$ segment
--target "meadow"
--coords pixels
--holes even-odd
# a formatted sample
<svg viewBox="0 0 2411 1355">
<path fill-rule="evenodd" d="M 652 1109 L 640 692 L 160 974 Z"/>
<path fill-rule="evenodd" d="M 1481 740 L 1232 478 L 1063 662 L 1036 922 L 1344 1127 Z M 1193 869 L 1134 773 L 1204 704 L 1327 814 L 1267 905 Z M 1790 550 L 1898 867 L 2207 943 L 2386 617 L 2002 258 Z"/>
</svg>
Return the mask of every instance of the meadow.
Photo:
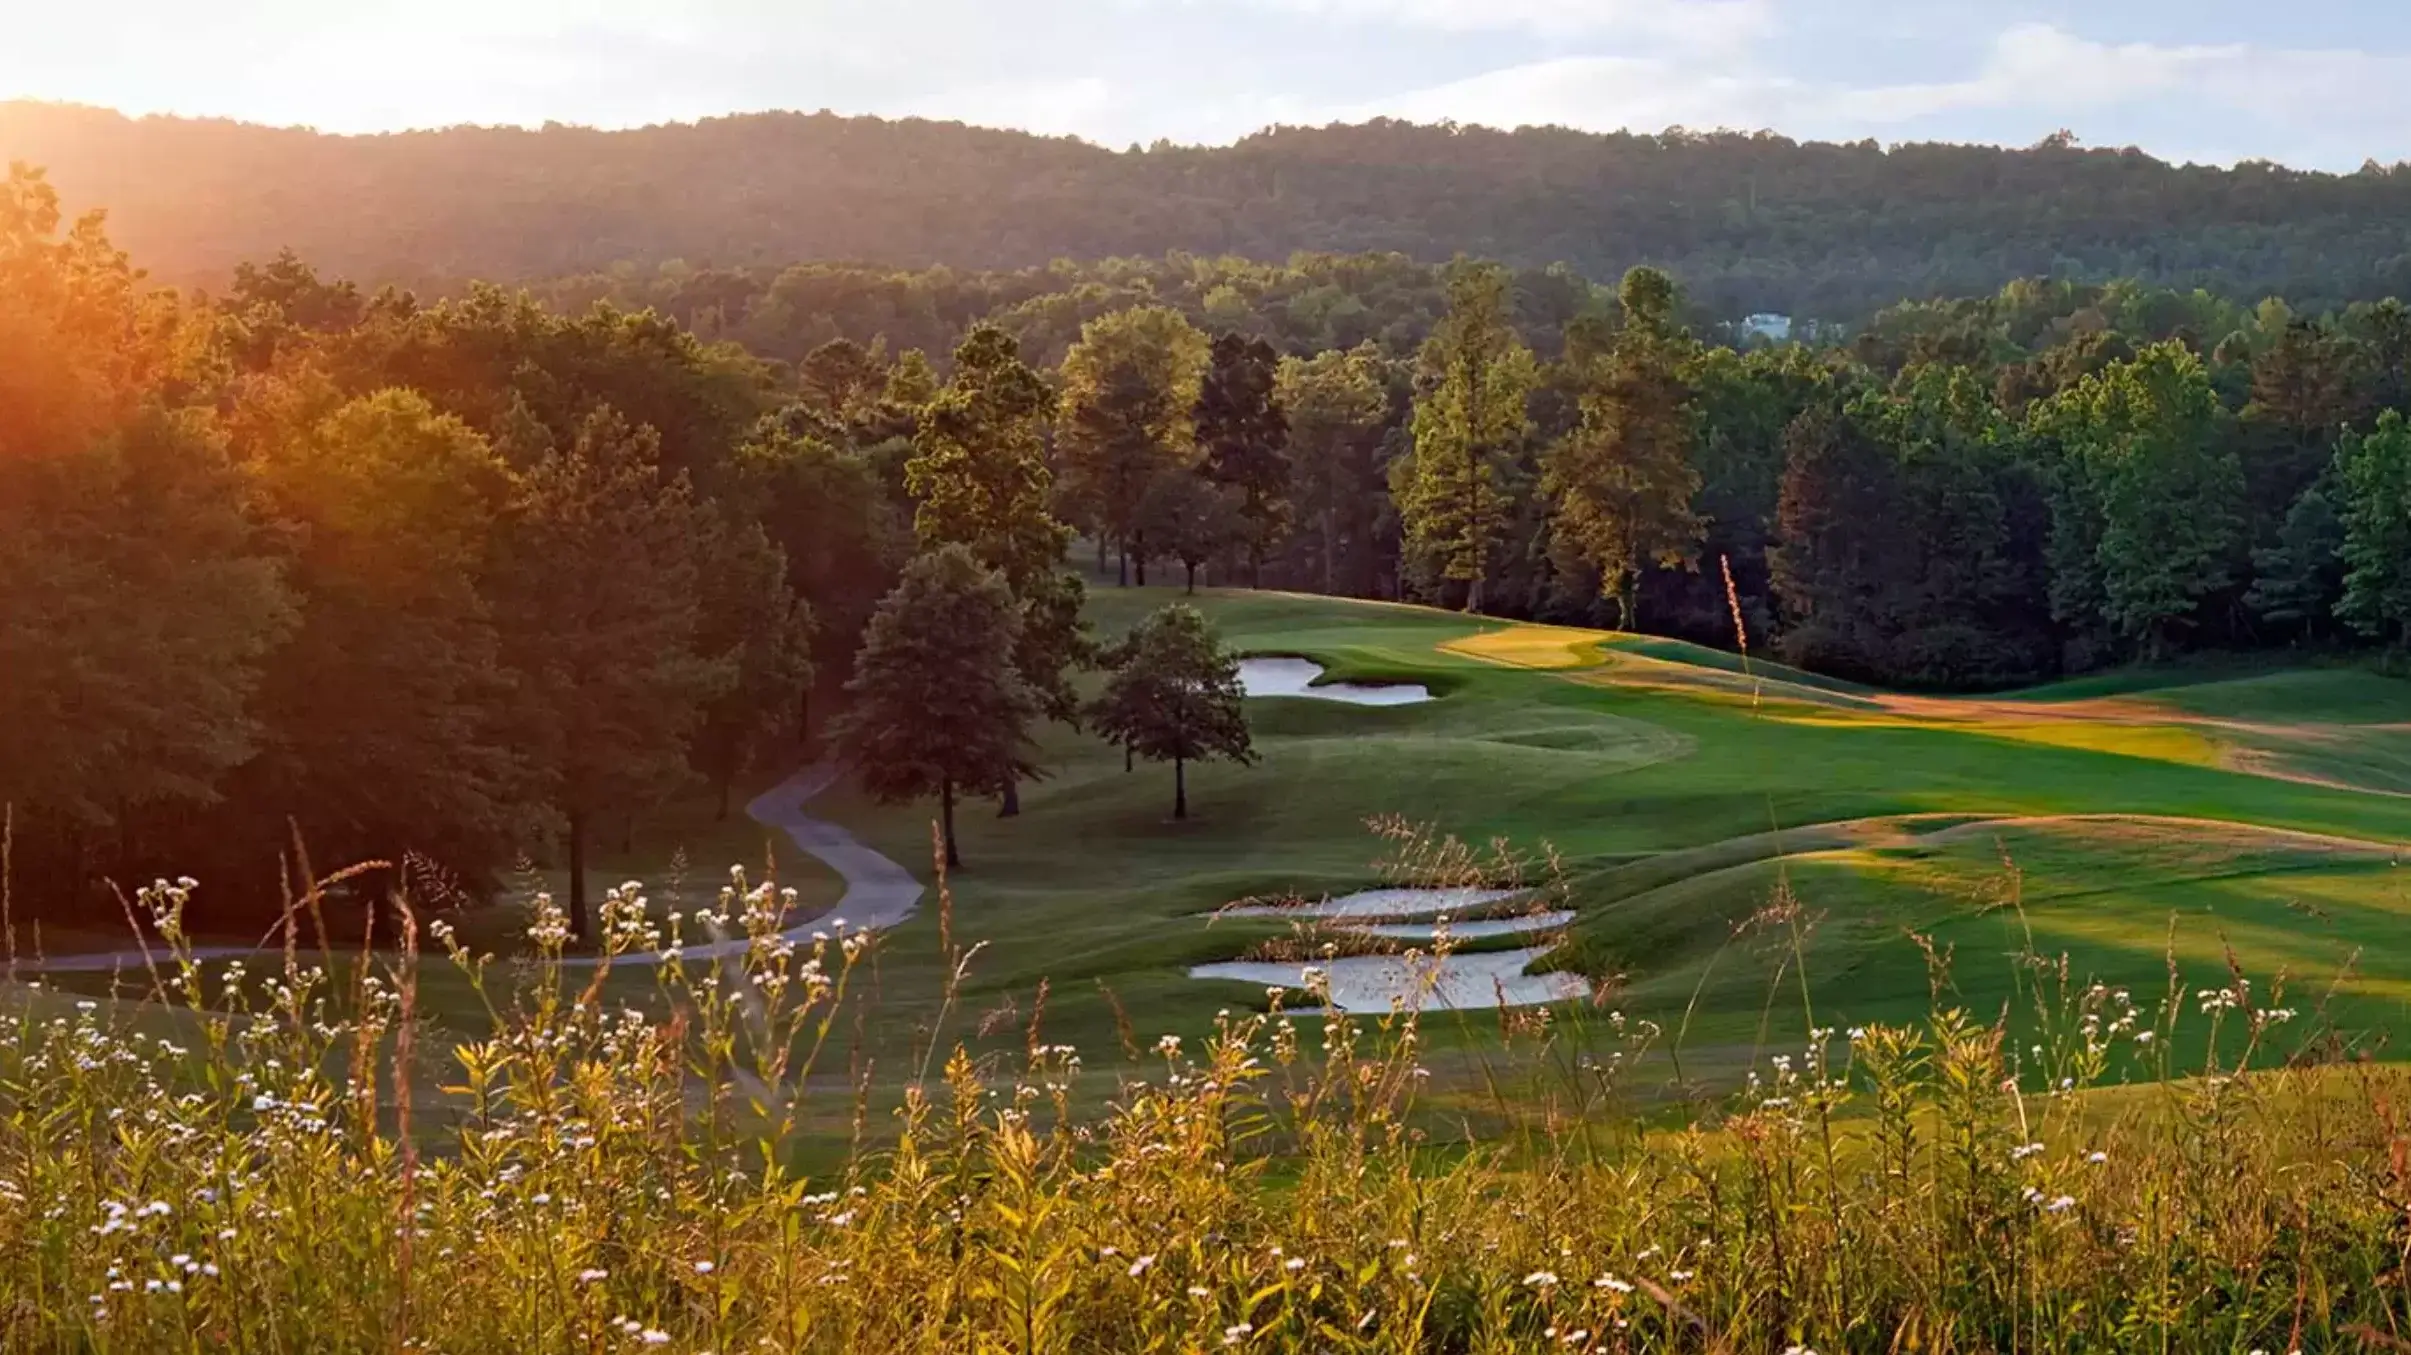
<svg viewBox="0 0 2411 1355">
<path fill-rule="evenodd" d="M 1950 700 L 1873 691 L 1668 642 L 1325 599 L 1226 591 L 1196 598 L 1237 649 L 1314 658 L 1335 678 L 1424 683 L 1438 700 L 1378 709 L 1291 698 L 1250 701 L 1259 763 L 1191 769 L 1192 819 L 1172 821 L 1170 775 L 1061 729 L 1017 819 L 965 814 L 962 871 L 936 877 L 927 814 L 835 792 L 810 805 L 931 884 L 917 915 L 889 932 L 777 939 L 836 892 L 829 872 L 692 804 L 640 824 L 611 870 L 644 880 L 606 905 L 607 949 L 648 957 L 713 925 L 752 940 L 723 962 L 570 963 L 549 902 L 414 922 L 413 947 L 362 958 L 316 953 L 312 894 L 291 910 L 290 950 L 108 974 L 13 971 L 0 1054 L 0 1346 L 26 1350 L 1971 1351 L 2395 1349 L 2411 1330 L 2411 1139 L 2392 1045 L 2411 979 L 2405 683 L 2360 668 L 2232 668 L 2123 673 L 2014 695 Z M 1339 937 L 1276 917 L 1212 916 L 1232 901 L 1513 879 L 1574 913 L 1540 965 L 1582 975 L 1592 1000 L 1498 1012 L 1304 1016 L 1314 993 L 1190 979 L 1189 966 L 1251 954 L 1336 955 Z M 1116 632 L 1172 593 L 1098 589 L 1091 615 Z M 189 888 L 168 883 L 137 901 L 175 939 Z"/>
</svg>

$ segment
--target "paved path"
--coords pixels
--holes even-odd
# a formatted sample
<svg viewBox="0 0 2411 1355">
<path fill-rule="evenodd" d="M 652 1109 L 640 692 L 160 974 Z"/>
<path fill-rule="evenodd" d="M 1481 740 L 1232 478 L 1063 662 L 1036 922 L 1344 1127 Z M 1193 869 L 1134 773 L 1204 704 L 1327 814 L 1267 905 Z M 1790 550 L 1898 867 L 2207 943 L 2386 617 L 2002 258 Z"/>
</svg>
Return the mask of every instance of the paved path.
<svg viewBox="0 0 2411 1355">
<path fill-rule="evenodd" d="M 925 887 L 899 864 L 861 842 L 848 830 L 805 813 L 806 804 L 836 783 L 843 769 L 832 760 L 809 765 L 748 803 L 747 815 L 765 826 L 783 831 L 798 848 L 822 861 L 843 878 L 846 892 L 829 911 L 785 930 L 784 938 L 800 941 L 842 919 L 847 931 L 888 929 L 909 918 L 916 909 Z M 749 943 L 743 936 L 688 945 L 681 952 L 688 961 L 741 955 Z M 618 957 L 613 964 L 642 966 L 659 963 L 659 954 L 635 951 Z M 577 957 L 564 963 L 592 963 L 591 957 Z"/>
</svg>

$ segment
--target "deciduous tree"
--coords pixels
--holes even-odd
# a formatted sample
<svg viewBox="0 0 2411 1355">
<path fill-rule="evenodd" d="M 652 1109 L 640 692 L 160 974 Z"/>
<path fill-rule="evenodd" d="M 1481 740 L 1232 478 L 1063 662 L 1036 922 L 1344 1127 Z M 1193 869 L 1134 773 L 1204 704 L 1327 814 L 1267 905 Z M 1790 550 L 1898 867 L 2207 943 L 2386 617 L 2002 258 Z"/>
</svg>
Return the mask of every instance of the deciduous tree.
<svg viewBox="0 0 2411 1355">
<path fill-rule="evenodd" d="M 885 803 L 900 803 L 935 795 L 940 800 L 942 845 L 949 867 L 962 866 L 953 814 L 959 796 L 995 794 L 1032 772 L 1028 724 L 1040 714 L 1039 702 L 1014 669 L 1013 656 L 1021 621 L 1020 607 L 1002 576 L 982 566 L 966 547 L 954 544 L 915 559 L 872 621 L 849 688 L 855 702 L 832 727 L 836 743 L 869 794 Z"/>
<path fill-rule="evenodd" d="M 707 524 L 684 479 L 663 473 L 656 436 L 606 408 L 589 414 L 568 445 L 543 451 L 523 474 L 503 537 L 498 606 L 506 658 L 518 685 L 513 724 L 550 800 L 566 822 L 570 923 L 580 937 L 590 933 L 584 862 L 589 831 L 598 813 L 654 802 L 687 778 L 690 740 L 710 703 L 726 692 L 736 673 L 727 656 L 701 653 L 700 546 Z"/>
<path fill-rule="evenodd" d="M 2398 644 L 2411 640 L 2411 426 L 2399 412 L 2387 411 L 2369 434 L 2348 436 L 2338 453 L 2337 472 L 2345 494 L 2343 560 L 2347 569 L 2338 613 L 2364 635 L 2381 638 L 2391 631 Z"/>
<path fill-rule="evenodd" d="M 1255 760 L 1245 714 L 1237 659 L 1222 647 L 1217 632 L 1201 613 L 1184 604 L 1172 604 L 1147 617 L 1116 650 L 1117 663 L 1101 696 L 1091 705 L 1091 720 L 1102 735 L 1147 760 L 1172 762 L 1175 768 L 1175 820 L 1188 816 L 1185 768 L 1189 763 L 1221 758 L 1244 764 Z"/>
</svg>

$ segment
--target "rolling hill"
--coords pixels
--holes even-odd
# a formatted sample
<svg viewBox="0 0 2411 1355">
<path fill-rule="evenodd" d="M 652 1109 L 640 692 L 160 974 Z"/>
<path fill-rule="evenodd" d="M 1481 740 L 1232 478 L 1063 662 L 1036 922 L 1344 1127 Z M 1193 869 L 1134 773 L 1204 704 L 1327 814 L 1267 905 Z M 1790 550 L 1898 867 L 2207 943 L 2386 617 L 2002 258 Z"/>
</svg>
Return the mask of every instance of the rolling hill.
<svg viewBox="0 0 2411 1355">
<path fill-rule="evenodd" d="M 1109 148 L 957 124 L 770 112 L 622 131 L 464 127 L 364 137 L 17 101 L 0 105 L 0 157 L 44 165 L 73 208 L 108 204 L 114 237 L 168 282 L 207 285 L 288 245 L 324 269 L 365 281 L 443 287 L 473 278 L 516 282 L 676 259 L 729 266 L 841 259 L 890 265 L 995 268 L 1183 251 L 1274 259 L 1299 251 L 1395 251 L 1428 261 L 1469 253 L 1532 267 L 1560 261 L 1596 278 L 1645 262 L 1673 268 L 1706 307 L 1852 319 L 1903 297 L 1989 292 L 2014 276 L 2128 276 L 2253 298 L 2282 290 L 2302 309 L 2411 289 L 2411 173 L 2374 167 L 2345 177 L 2247 164 L 2230 169 L 2169 165 L 2135 150 L 1803 143 L 1767 133 L 1630 135 L 1400 124 L 1271 129 L 1226 147 Z"/>
</svg>

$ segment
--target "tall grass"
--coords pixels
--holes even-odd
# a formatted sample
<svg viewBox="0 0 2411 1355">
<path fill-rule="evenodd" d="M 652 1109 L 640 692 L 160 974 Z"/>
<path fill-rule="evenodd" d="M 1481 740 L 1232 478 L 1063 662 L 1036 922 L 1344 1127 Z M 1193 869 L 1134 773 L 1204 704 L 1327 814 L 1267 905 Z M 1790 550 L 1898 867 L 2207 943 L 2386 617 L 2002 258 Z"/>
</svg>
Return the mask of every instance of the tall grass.
<svg viewBox="0 0 2411 1355">
<path fill-rule="evenodd" d="M 2323 1060 L 2318 1033 L 2273 1061 L 2269 1042 L 2301 1026 L 2244 980 L 2136 998 L 2027 955 L 2017 1021 L 1937 1006 L 1920 1025 L 1811 1030 L 1711 1094 L 1657 1026 L 1602 1006 L 1515 1014 L 1480 1044 L 1481 1078 L 1450 1080 L 1424 1020 L 1263 1012 L 1226 1015 L 1204 1039 L 1164 1036 L 1138 1068 L 1107 1080 L 1047 1035 L 1042 1007 L 1010 1059 L 934 1044 L 886 1125 L 849 1075 L 818 1071 L 873 941 L 840 933 L 787 942 L 781 891 L 738 875 L 711 906 L 681 914 L 624 885 L 604 902 L 602 962 L 569 962 L 559 911 L 537 900 L 530 962 L 503 968 L 467 951 L 400 897 L 401 945 L 383 956 L 313 957 L 297 940 L 317 890 L 288 906 L 285 955 L 271 973 L 195 961 L 180 928 L 191 882 L 156 883 L 135 904 L 166 942 L 140 1004 L 20 987 L 0 1054 L 0 1347 L 13 1351 L 1405 1352 L 1410 1351 L 2293 1351 L 2411 1343 L 2411 1080 L 2387 1065 Z M 457 965 L 487 1002 L 491 1028 L 474 1040 L 439 1039 L 415 1011 L 421 963 Z M 815 1117 L 853 1123 L 858 1147 L 824 1176 L 803 1168 Z M 1485 1102 L 1508 1133 L 1442 1146 L 1433 1129 Z M 610 976 L 637 955 L 665 956 L 642 1003 Z M 973 964 L 941 892 L 941 946 L 957 983 Z M 2214 1052 L 2209 1067 L 2173 1067 L 2178 1037 Z M 713 935 L 743 938 L 739 954 L 685 958 Z M 1797 949 L 1799 916 L 1759 919 Z"/>
</svg>

